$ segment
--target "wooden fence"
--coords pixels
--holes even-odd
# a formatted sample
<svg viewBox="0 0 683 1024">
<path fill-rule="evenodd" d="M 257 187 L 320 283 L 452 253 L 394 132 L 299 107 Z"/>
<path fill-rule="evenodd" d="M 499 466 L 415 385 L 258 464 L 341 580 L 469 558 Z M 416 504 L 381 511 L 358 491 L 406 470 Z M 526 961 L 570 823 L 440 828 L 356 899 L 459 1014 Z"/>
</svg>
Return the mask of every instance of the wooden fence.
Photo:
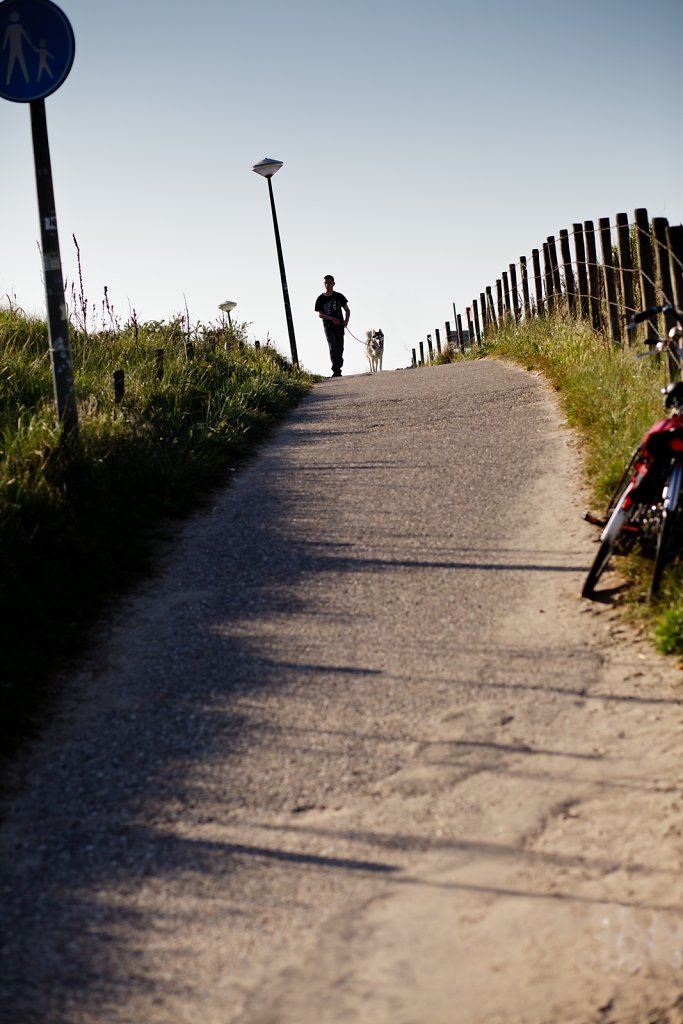
<svg viewBox="0 0 683 1024">
<path fill-rule="evenodd" d="M 481 343 L 506 322 L 562 314 L 576 320 L 590 323 L 595 332 L 620 345 L 626 337 L 625 326 L 637 310 L 656 305 L 671 304 L 683 309 L 683 225 L 671 226 L 664 217 L 650 220 L 646 209 L 635 209 L 632 222 L 624 212 L 613 219 L 600 217 L 597 228 L 592 220 L 572 224 L 572 230 L 560 229 L 558 238 L 550 234 L 539 249 L 532 249 L 530 264 L 527 256 L 521 256 L 495 279 L 495 286 L 486 286 L 460 314 L 453 303 L 453 320 L 444 323 L 444 343 L 449 348 L 463 351 Z M 440 330 L 436 329 L 427 339 L 427 353 L 421 341 L 418 354 L 413 348 L 413 365 L 431 362 L 443 351 Z M 675 322 L 669 313 L 645 322 L 643 329 L 648 337 L 656 337 L 661 328 L 668 330 Z"/>
</svg>

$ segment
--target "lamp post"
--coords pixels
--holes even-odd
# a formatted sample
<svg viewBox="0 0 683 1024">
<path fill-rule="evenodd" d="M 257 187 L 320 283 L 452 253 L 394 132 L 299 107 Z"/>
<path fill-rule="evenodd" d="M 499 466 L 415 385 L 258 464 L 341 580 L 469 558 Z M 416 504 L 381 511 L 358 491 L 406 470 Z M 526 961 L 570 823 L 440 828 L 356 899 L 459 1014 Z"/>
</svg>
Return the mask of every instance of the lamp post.
<svg viewBox="0 0 683 1024">
<path fill-rule="evenodd" d="M 274 229 L 284 302 L 290 345 L 292 363 L 298 367 L 298 357 L 284 264 L 281 245 L 271 180 L 273 175 L 283 166 L 282 162 L 268 158 L 264 159 L 252 167 L 253 171 L 267 179 Z"/>
<path fill-rule="evenodd" d="M 232 326 L 230 314 L 233 309 L 236 308 L 237 303 L 233 301 L 227 300 L 219 305 L 219 309 L 227 314 L 230 329 L 232 330 Z"/>
</svg>

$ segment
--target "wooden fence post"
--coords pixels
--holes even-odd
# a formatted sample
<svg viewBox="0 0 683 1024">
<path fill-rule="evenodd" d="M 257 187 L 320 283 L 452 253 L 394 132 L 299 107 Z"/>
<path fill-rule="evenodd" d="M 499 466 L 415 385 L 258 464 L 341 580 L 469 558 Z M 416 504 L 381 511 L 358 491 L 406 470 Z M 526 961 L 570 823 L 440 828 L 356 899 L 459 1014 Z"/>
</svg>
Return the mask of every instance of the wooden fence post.
<svg viewBox="0 0 683 1024">
<path fill-rule="evenodd" d="M 557 254 L 556 242 L 555 237 L 552 235 L 547 237 L 548 248 L 550 259 L 551 273 L 554 287 L 555 301 L 556 308 L 559 308 L 562 295 L 562 286 Z"/>
<path fill-rule="evenodd" d="M 446 342 L 449 353 L 452 353 L 453 347 L 451 329 L 450 322 L 446 321 L 444 325 L 445 328 Z"/>
<path fill-rule="evenodd" d="M 416 349 L 412 347 L 412 366 L 413 368 L 417 367 L 417 358 Z"/>
<path fill-rule="evenodd" d="M 513 262 L 509 267 L 510 282 L 512 306 L 513 320 L 518 321 L 520 317 L 520 312 L 518 290 L 516 271 L 516 267 Z"/>
<path fill-rule="evenodd" d="M 470 348 L 472 348 L 474 344 L 474 327 L 472 317 L 472 312 L 471 307 L 466 307 L 466 312 L 468 328 L 469 344 Z"/>
<path fill-rule="evenodd" d="M 116 369 L 113 373 L 113 381 L 114 399 L 116 404 L 120 404 L 124 398 L 125 392 L 125 375 L 123 369 Z"/>
<path fill-rule="evenodd" d="M 420 357 L 420 366 L 424 366 L 425 362 L 424 355 L 424 342 L 420 341 L 419 343 Z"/>
<path fill-rule="evenodd" d="M 433 361 L 433 351 L 432 338 L 431 334 L 427 334 L 427 341 L 429 356 L 429 362 L 432 363 Z"/>
<path fill-rule="evenodd" d="M 548 242 L 543 242 L 544 270 L 544 277 L 547 307 L 549 315 L 553 313 L 555 308 L 554 286 L 550 254 Z"/>
<path fill-rule="evenodd" d="M 537 315 L 542 318 L 545 314 L 542 280 L 541 273 L 539 249 L 532 249 L 532 262 L 534 275 Z"/>
<path fill-rule="evenodd" d="M 499 322 L 502 322 L 504 318 L 504 309 L 502 285 L 502 279 L 496 279 L 496 285 L 497 309 Z"/>
<path fill-rule="evenodd" d="M 683 310 L 683 225 L 669 226 L 667 230 L 671 278 L 675 305 L 679 310 Z"/>
<path fill-rule="evenodd" d="M 507 319 L 512 319 L 512 314 L 510 290 L 507 272 L 502 272 L 501 276 L 504 296 L 504 313 Z"/>
<path fill-rule="evenodd" d="M 664 218 L 653 218 L 652 224 L 654 238 L 657 278 L 661 294 L 661 304 L 673 304 L 673 292 L 667 238 L 668 219 Z M 665 332 L 677 325 L 677 321 L 673 314 L 664 312 Z"/>
<path fill-rule="evenodd" d="M 494 331 L 497 329 L 497 323 L 494 306 L 491 286 L 486 286 L 486 296 L 487 323 L 489 323 Z"/>
<path fill-rule="evenodd" d="M 465 352 L 465 341 L 462 323 L 462 319 L 461 314 L 457 314 L 457 329 L 460 347 L 460 348 L 463 353 Z"/>
<path fill-rule="evenodd" d="M 576 317 L 577 297 L 574 276 L 572 266 L 568 229 L 561 229 L 559 233 L 560 237 L 560 247 L 562 258 L 564 281 L 564 285 L 569 315 L 572 317 Z"/>
<path fill-rule="evenodd" d="M 599 333 L 602 327 L 600 304 L 600 287 L 594 226 L 593 221 L 584 221 L 584 233 L 586 245 L 586 249 L 591 319 L 593 329 Z"/>
<path fill-rule="evenodd" d="M 526 256 L 520 256 L 519 258 L 521 273 L 521 279 L 524 313 L 525 319 L 529 319 L 531 315 L 531 307 L 529 291 L 527 260 Z"/>
<path fill-rule="evenodd" d="M 479 316 L 477 299 L 473 299 L 473 307 L 474 323 L 477 345 L 479 346 L 481 345 L 482 337 L 480 327 L 480 320 Z"/>
<path fill-rule="evenodd" d="M 481 318 L 481 322 L 482 334 L 485 334 L 488 322 L 487 316 L 486 297 L 484 292 L 481 292 L 479 298 L 480 302 Z"/>
<path fill-rule="evenodd" d="M 652 225 L 654 240 L 656 271 L 661 295 L 661 304 L 664 305 L 673 303 L 673 292 L 668 245 L 668 222 L 666 218 L 653 218 Z M 678 361 L 669 348 L 667 352 L 669 373 L 671 381 L 680 379 L 680 371 Z M 677 319 L 669 310 L 663 313 L 666 333 L 678 325 Z"/>
<path fill-rule="evenodd" d="M 580 315 L 581 319 L 587 320 L 589 315 L 589 296 L 588 277 L 586 263 L 585 240 L 583 226 L 581 223 L 573 223 L 572 227 L 576 259 Z"/>
<path fill-rule="evenodd" d="M 599 227 L 604 275 L 604 282 L 611 338 L 616 343 L 621 342 L 621 332 L 616 283 L 612 250 L 610 223 L 609 218 L 599 218 Z"/>
<path fill-rule="evenodd" d="M 439 328 L 435 328 L 435 336 L 437 352 L 439 356 L 443 353 L 442 352 Z"/>
<path fill-rule="evenodd" d="M 617 245 L 619 260 L 619 269 L 624 317 L 627 323 L 631 319 L 635 312 L 633 265 L 630 240 L 630 232 L 628 215 L 624 212 L 616 214 L 617 234 Z M 629 342 L 634 341 L 631 332 L 627 332 Z"/>
<path fill-rule="evenodd" d="M 634 216 L 636 228 L 636 241 L 638 257 L 642 309 L 647 308 L 656 304 L 655 275 L 648 215 L 646 208 L 639 208 L 634 211 Z M 658 334 L 658 324 L 656 316 L 645 322 L 647 338 L 656 338 Z"/>
<path fill-rule="evenodd" d="M 453 331 L 456 350 L 460 351 L 464 351 L 464 339 L 462 339 L 460 314 L 456 313 Z"/>
</svg>

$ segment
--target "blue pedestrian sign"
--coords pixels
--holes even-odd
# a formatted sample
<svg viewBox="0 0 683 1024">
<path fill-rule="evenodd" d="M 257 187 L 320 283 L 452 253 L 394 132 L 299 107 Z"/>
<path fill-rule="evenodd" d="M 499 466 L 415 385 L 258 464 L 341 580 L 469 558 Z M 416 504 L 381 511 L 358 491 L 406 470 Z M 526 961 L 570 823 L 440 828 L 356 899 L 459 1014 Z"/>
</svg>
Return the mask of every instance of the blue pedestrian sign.
<svg viewBox="0 0 683 1024">
<path fill-rule="evenodd" d="M 71 71 L 75 53 L 75 39 L 70 23 L 62 11 L 50 0 L 1 0 L 0 5 L 0 97 L 17 102 L 31 102 L 42 99 L 58 89 Z"/>
</svg>

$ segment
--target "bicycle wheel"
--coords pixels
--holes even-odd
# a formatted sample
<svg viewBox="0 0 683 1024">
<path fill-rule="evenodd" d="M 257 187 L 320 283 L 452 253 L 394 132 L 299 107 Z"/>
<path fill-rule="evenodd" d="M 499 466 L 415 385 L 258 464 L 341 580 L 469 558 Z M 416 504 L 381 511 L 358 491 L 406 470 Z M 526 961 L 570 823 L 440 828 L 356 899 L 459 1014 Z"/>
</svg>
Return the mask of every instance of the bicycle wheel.
<svg viewBox="0 0 683 1024">
<path fill-rule="evenodd" d="M 606 568 L 615 548 L 615 542 L 607 540 L 601 542 L 599 547 L 598 552 L 584 583 L 581 596 L 585 598 L 593 598 L 595 587 L 600 577 Z"/>
<path fill-rule="evenodd" d="M 630 482 L 619 498 L 601 535 L 601 542 L 596 556 L 586 578 L 582 591 L 582 597 L 589 598 L 593 596 L 596 584 L 606 568 L 614 552 L 619 548 L 623 551 L 628 546 L 623 532 L 631 520 L 640 510 L 641 504 L 637 502 L 630 504 L 628 508 L 624 508 L 625 501 L 634 490 L 634 483 Z"/>
<path fill-rule="evenodd" d="M 667 478 L 663 494 L 664 498 L 660 528 L 658 533 L 649 598 L 650 602 L 655 599 L 659 591 L 665 566 L 674 553 L 678 532 L 678 522 L 680 518 L 680 505 L 681 485 L 683 481 L 683 467 L 679 464 L 675 464 Z"/>
</svg>

